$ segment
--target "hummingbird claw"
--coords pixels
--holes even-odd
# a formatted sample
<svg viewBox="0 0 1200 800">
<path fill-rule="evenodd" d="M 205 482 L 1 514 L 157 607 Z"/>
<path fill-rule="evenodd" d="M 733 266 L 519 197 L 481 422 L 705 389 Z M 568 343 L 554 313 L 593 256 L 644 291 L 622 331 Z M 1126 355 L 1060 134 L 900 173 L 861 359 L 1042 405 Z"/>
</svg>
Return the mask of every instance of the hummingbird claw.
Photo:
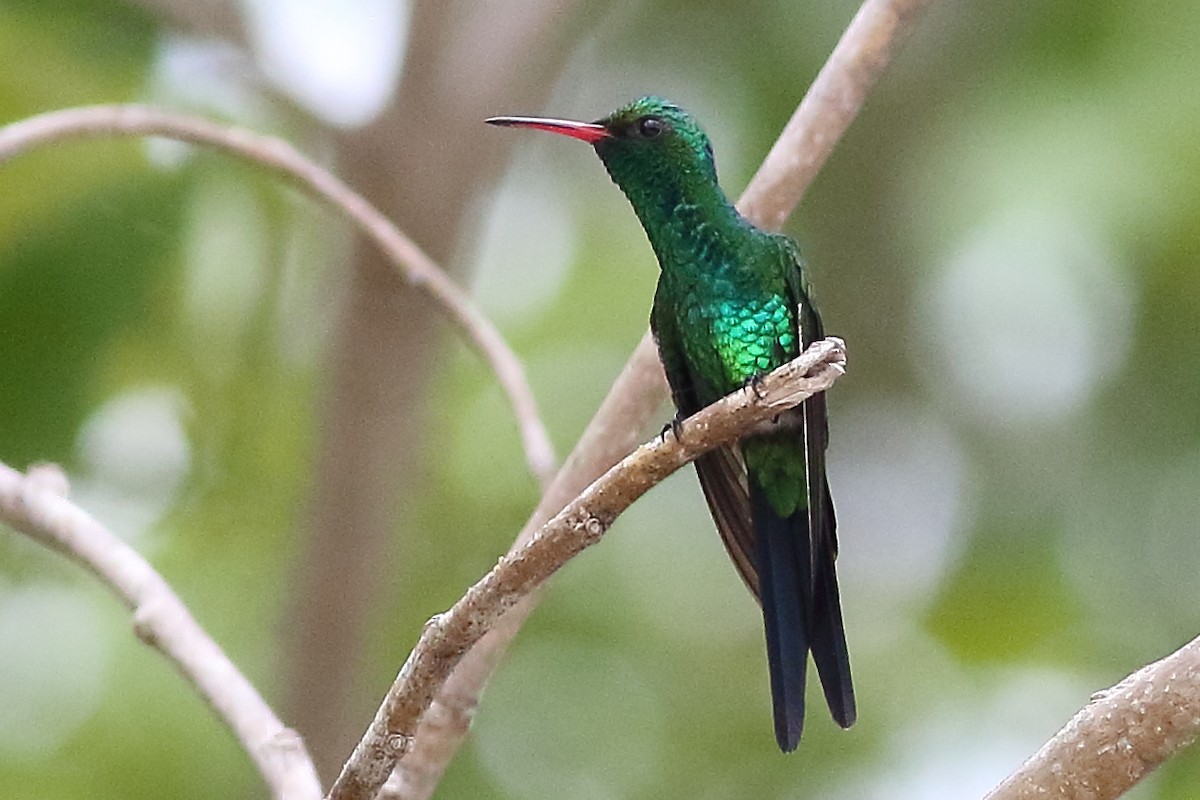
<svg viewBox="0 0 1200 800">
<path fill-rule="evenodd" d="M 667 432 L 672 433 L 677 442 L 682 443 L 682 419 L 678 413 L 669 422 L 664 425 L 659 435 L 665 444 Z"/>
<path fill-rule="evenodd" d="M 764 398 L 764 393 L 762 387 L 764 380 L 764 375 L 761 373 L 757 373 L 746 381 L 746 385 L 753 391 L 756 400 L 760 401 Z"/>
</svg>

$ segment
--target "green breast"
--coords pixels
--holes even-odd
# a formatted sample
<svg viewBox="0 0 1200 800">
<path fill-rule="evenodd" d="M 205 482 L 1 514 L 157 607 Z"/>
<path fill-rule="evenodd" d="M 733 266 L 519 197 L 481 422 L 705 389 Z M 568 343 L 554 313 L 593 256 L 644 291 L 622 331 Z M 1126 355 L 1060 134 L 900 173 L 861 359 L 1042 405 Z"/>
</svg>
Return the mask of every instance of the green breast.
<svg viewBox="0 0 1200 800">
<path fill-rule="evenodd" d="M 726 282 L 702 281 L 678 295 L 676 313 L 685 355 L 694 372 L 703 377 L 707 390 L 702 392 L 701 402 L 710 402 L 743 386 L 753 377 L 771 370 L 797 355 L 796 323 L 793 309 L 781 294 L 742 291 Z"/>
<path fill-rule="evenodd" d="M 711 324 L 712 344 L 725 368 L 727 381 L 733 384 L 741 385 L 754 376 L 775 368 L 796 355 L 795 322 L 793 312 L 781 296 L 771 295 L 764 298 L 742 299 L 728 299 L 717 304 L 715 316 Z"/>
</svg>

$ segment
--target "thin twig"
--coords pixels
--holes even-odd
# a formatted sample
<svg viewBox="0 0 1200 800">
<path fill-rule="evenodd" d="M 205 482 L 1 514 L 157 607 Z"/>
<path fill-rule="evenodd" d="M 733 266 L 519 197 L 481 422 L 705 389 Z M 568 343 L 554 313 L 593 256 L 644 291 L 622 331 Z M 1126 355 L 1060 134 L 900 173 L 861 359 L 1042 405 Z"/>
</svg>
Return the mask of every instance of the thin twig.
<svg viewBox="0 0 1200 800">
<path fill-rule="evenodd" d="M 135 635 L 161 652 L 228 726 L 255 763 L 276 800 L 318 800 L 322 789 L 312 762 L 298 733 L 284 725 L 242 674 L 192 616 L 164 580 L 137 552 L 66 498 L 66 476 L 55 466 L 34 467 L 26 476 L 0 462 L 0 520 L 82 565 L 114 592 L 133 613 Z"/>
<path fill-rule="evenodd" d="M 553 449 L 519 359 L 493 325 L 430 258 L 363 197 L 283 140 L 180 113 L 139 105 L 110 105 L 67 109 L 34 116 L 0 128 L 0 164 L 20 154 L 63 140 L 112 136 L 153 135 L 214 147 L 286 176 L 345 215 L 383 251 L 408 283 L 424 291 L 442 308 L 491 367 L 510 402 L 517 421 L 530 471 L 545 486 L 556 469 Z"/>
<path fill-rule="evenodd" d="M 1193 743 L 1200 733 L 1200 637 L 1172 654 L 1137 671 L 1112 688 L 1093 696 L 1092 701 L 1020 768 L 989 794 L 985 800 L 1029 800 L 1052 797 L 1064 800 L 1114 800 L 1174 754 Z"/>
<path fill-rule="evenodd" d="M 933 0 L 867 0 L 854 18 L 798 108 L 738 202 L 739 210 L 758 225 L 778 230 L 788 218 L 862 106 L 865 97 Z M 664 399 L 666 387 L 652 339 L 646 334 L 509 551 L 519 549 L 543 523 L 635 446 L 637 436 Z M 430 796 L 467 730 L 484 684 L 537 601 L 536 592 L 507 614 L 497 626 L 467 654 L 438 695 L 433 709 L 418 732 L 416 743 L 403 760 L 394 779 L 388 782 L 388 799 L 424 800 Z"/>
<path fill-rule="evenodd" d="M 797 358 L 766 376 L 760 385 L 735 392 L 685 420 L 678 436 L 664 435 L 647 442 L 599 478 L 534 534 L 527 544 L 503 558 L 448 611 L 429 620 L 366 733 L 329 793 L 329 800 L 368 800 L 375 796 L 408 746 L 433 698 L 462 657 L 505 612 L 527 596 L 576 554 L 600 539 L 616 517 L 645 492 L 673 472 L 710 449 L 734 440 L 757 424 L 831 386 L 844 371 L 845 351 L 841 340 L 827 338 L 811 346 Z"/>
</svg>

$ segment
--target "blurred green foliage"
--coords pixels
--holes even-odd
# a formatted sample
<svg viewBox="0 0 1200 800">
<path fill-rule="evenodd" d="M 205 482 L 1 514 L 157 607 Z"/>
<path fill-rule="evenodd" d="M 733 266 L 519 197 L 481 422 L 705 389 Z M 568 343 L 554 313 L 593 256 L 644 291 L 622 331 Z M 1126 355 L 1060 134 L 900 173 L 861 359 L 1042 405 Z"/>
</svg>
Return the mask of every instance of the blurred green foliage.
<svg viewBox="0 0 1200 800">
<path fill-rule="evenodd" d="M 133 325 L 147 307 L 153 283 L 169 280 L 176 271 L 170 249 L 130 246 L 130 221 L 159 227 L 160 243 L 168 246 L 180 236 L 182 192 L 187 183 L 150 174 L 137 181 L 89 192 L 64 204 L 53 218 L 40 221 L 7 247 L 0 276 L 0 317 L 13 323 L 0 355 L 0 373 L 19 377 L 0 384 L 0 405 L 12 414 L 3 434 L 6 457 L 17 463 L 69 459 L 77 431 L 95 402 L 93 371 L 100 365 L 117 334 Z"/>
<path fill-rule="evenodd" d="M 1200 631 L 1195 524 L 1200 511 L 1200 93 L 1200 5 L 1046 0 L 1042 3 L 939 4 L 869 102 L 790 226 L 807 253 L 828 329 L 849 341 L 851 372 L 833 391 L 832 484 L 841 517 L 843 591 L 861 710 L 860 724 L 843 734 L 815 701 L 800 753 L 785 759 L 772 747 L 759 614 L 723 555 L 690 472 L 667 480 L 557 579 L 486 696 L 471 738 L 443 783 L 442 797 L 697 797 L 956 798 L 982 795 L 1099 690 Z M 322 212 L 243 164 L 126 141 L 59 146 L 0 167 L 0 459 L 17 467 L 48 458 L 69 466 L 79 500 L 146 553 L 268 698 L 283 693 L 277 652 L 309 489 L 326 343 L 344 232 Z M 164 663 L 135 642 L 121 608 L 83 575 L 17 537 L 0 536 L 0 784 L 9 798 L 216 798 L 261 791 L 245 756 Z M 478 295 L 524 358 L 560 451 L 569 449 L 644 329 L 656 273 L 635 218 L 586 149 L 533 136 L 521 143 L 495 212 L 511 222 L 483 235 L 471 270 Z M 650 1 L 616 5 L 572 60 L 548 112 L 591 118 L 650 90 L 689 106 L 711 131 L 725 188 L 739 192 L 854 11 L 856 3 Z M 453 343 L 436 374 L 424 479 L 397 524 L 390 596 L 378 610 L 378 640 L 361 665 L 364 697 L 379 696 L 430 615 L 448 606 L 506 547 L 537 499 L 502 397 L 478 360 Z M 153 98 L 167 30 L 132 5 L 106 0 L 0 5 L 0 122 L 63 106 Z M 1185 753 L 1133 794 L 1140 798 L 1194 798 L 1200 759 Z M 552 252 L 539 250 L 538 225 L 568 231 Z M 295 133 L 295 116 L 281 109 L 268 122 Z M 526 200 L 543 192 L 562 201 L 542 208 Z"/>
</svg>

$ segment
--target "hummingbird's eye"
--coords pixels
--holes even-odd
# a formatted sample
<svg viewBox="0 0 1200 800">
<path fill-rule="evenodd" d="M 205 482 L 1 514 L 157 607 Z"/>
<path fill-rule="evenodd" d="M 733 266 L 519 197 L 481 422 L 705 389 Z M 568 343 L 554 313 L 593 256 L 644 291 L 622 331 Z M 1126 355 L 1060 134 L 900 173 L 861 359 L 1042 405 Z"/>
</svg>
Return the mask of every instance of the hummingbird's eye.
<svg viewBox="0 0 1200 800">
<path fill-rule="evenodd" d="M 644 116 L 637 120 L 636 124 L 639 134 L 644 138 L 654 138 L 661 134 L 664 128 L 664 123 L 660 118 L 652 116 Z"/>
</svg>

